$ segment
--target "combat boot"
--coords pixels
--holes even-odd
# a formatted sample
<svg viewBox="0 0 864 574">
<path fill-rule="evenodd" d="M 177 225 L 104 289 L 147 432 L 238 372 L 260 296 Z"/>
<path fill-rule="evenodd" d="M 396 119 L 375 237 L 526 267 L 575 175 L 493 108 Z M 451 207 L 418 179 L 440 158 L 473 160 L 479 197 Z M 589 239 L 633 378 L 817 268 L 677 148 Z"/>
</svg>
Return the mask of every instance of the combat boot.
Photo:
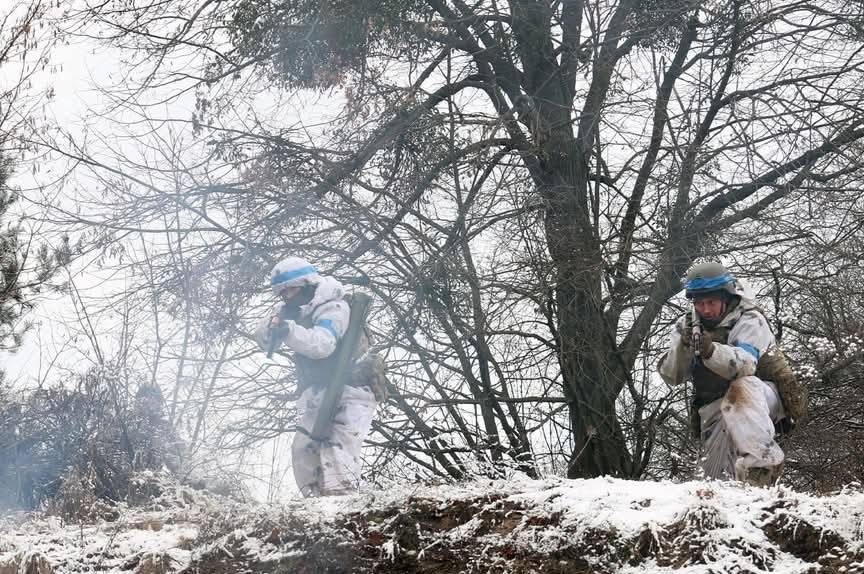
<svg viewBox="0 0 864 574">
<path fill-rule="evenodd" d="M 744 472 L 736 472 L 736 478 L 752 486 L 759 487 L 769 487 L 775 485 L 781 474 L 783 469 L 783 462 L 777 465 L 766 467 L 753 467 L 741 469 L 736 469 Z"/>
</svg>

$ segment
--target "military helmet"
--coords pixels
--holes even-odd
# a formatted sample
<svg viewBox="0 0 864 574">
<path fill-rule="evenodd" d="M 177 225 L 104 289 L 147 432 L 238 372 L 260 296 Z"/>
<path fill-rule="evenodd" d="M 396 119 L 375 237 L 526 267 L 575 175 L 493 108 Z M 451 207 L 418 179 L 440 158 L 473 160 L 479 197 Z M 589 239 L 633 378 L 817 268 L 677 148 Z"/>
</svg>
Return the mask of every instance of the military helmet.
<svg viewBox="0 0 864 574">
<path fill-rule="evenodd" d="M 691 299 L 700 299 L 711 296 L 737 295 L 735 278 L 723 265 L 717 262 L 705 262 L 693 266 L 687 274 L 685 280 L 686 298 Z"/>
<path fill-rule="evenodd" d="M 310 285 L 316 285 L 321 282 L 321 277 L 318 273 L 315 267 L 306 260 L 298 257 L 287 257 L 275 265 L 272 269 L 270 275 L 270 286 L 273 293 L 278 295 L 283 289 L 290 287 Z"/>
</svg>

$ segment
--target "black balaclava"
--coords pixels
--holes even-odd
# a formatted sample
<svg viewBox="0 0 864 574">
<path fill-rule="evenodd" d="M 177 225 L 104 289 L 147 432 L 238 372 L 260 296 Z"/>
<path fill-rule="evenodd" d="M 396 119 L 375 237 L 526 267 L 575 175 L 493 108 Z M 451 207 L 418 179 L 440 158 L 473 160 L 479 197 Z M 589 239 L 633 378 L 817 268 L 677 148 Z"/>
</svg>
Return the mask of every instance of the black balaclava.
<svg viewBox="0 0 864 574">
<path fill-rule="evenodd" d="M 305 305 L 311 302 L 314 296 L 317 286 L 314 284 L 305 284 L 292 298 L 285 300 L 282 308 L 281 315 L 283 319 L 292 320 L 297 320 L 300 316 L 300 308 Z"/>
</svg>

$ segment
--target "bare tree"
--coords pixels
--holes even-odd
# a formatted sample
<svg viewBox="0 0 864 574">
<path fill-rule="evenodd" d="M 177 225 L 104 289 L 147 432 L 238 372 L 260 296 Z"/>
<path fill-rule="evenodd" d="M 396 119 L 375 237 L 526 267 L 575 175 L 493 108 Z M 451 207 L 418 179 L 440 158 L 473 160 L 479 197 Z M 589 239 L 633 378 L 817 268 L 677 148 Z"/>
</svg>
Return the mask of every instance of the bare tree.
<svg viewBox="0 0 864 574">
<path fill-rule="evenodd" d="M 174 119 L 174 126 L 188 125 L 200 148 L 195 161 L 170 146 L 153 149 L 173 157 L 167 169 L 144 161 L 119 169 L 83 149 L 65 151 L 112 181 L 109 202 L 116 210 L 72 215 L 107 229 L 183 233 L 202 241 L 172 274 L 178 286 L 193 267 L 209 292 L 232 301 L 261 291 L 254 281 L 279 254 L 301 251 L 339 277 L 367 269 L 384 306 L 378 326 L 394 350 L 398 390 L 388 408 L 401 415 L 379 425 L 379 445 L 398 449 L 426 472 L 459 477 L 472 457 L 489 460 L 493 467 L 506 457 L 531 473 L 539 446 L 568 450 L 567 476 L 639 476 L 650 466 L 659 422 L 674 420 L 667 394 L 652 383 L 651 363 L 675 306 L 668 308 L 688 267 L 700 256 L 746 257 L 757 248 L 797 241 L 801 235 L 778 224 L 762 242 L 758 231 L 774 212 L 800 213 L 800 206 L 861 169 L 858 142 L 864 133 L 861 99 L 861 14 L 843 2 L 620 2 L 449 1 L 299 4 L 253 0 L 196 3 L 95 3 L 86 11 L 91 33 L 129 49 L 139 67 L 156 62 L 115 95 L 118 105 L 137 109 L 148 126 L 162 121 L 150 104 L 195 93 L 194 117 Z M 253 308 L 223 304 L 224 330 L 240 329 Z M 338 89 L 339 109 L 311 105 L 312 95 Z M 301 121 L 284 110 L 298 100 L 321 119 Z M 537 397 L 566 404 L 566 436 L 560 436 L 558 411 Z M 169 226 L 159 217 L 165 204 L 178 211 Z"/>
</svg>

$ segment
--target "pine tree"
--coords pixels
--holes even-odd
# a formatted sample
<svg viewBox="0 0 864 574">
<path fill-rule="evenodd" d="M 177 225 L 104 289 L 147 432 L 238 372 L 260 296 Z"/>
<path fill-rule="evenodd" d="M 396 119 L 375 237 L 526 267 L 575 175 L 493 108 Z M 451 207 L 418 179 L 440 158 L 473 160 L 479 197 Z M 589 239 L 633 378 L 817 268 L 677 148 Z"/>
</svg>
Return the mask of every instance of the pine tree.
<svg viewBox="0 0 864 574">
<path fill-rule="evenodd" d="M 20 347 L 25 333 L 31 325 L 26 320 L 27 312 L 34 307 L 34 298 L 60 266 L 67 260 L 68 246 L 67 242 L 58 250 L 51 250 L 44 243 L 34 250 L 32 246 L 35 238 L 26 234 L 17 221 L 13 209 L 19 199 L 19 194 L 9 183 L 11 172 L 11 162 L 6 158 L 0 158 L 0 350 L 13 351 Z"/>
<path fill-rule="evenodd" d="M 22 335 L 26 329 L 26 325 L 22 327 L 20 321 L 22 313 L 27 305 L 20 285 L 21 269 L 21 263 L 19 259 L 19 230 L 17 226 L 8 225 L 0 231 L 0 298 L 0 347 L 10 349 L 9 338 L 13 348 L 20 346 Z M 7 219 L 11 208 L 17 200 L 17 196 L 7 185 L 9 177 L 9 160 L 1 160 L 0 165 L 0 221 Z"/>
</svg>

